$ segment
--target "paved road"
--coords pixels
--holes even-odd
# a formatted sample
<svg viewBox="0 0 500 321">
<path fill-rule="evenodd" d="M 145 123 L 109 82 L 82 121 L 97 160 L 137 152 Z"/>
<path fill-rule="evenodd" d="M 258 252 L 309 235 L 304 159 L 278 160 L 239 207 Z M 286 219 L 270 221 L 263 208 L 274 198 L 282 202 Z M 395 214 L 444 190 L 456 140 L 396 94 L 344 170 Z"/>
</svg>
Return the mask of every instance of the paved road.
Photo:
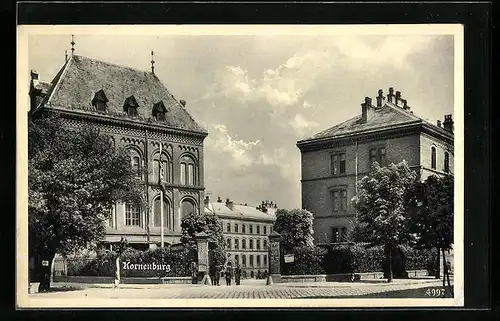
<svg viewBox="0 0 500 321">
<path fill-rule="evenodd" d="M 31 294 L 30 297 L 65 298 L 104 298 L 108 299 L 123 298 L 152 299 L 181 299 L 200 298 L 223 299 L 278 299 L 335 297 L 356 296 L 409 289 L 415 289 L 441 285 L 441 280 L 423 279 L 409 280 L 395 280 L 390 284 L 383 282 L 358 282 L 354 283 L 338 282 L 316 283 L 294 283 L 276 284 L 272 286 L 265 286 L 265 280 L 245 280 L 241 286 L 216 286 L 169 284 L 161 285 L 157 284 L 142 285 L 124 284 L 119 288 L 114 288 L 110 285 L 105 284 L 97 285 L 86 285 L 86 289 L 71 291 L 59 291 L 48 293 Z M 56 283 L 54 287 L 71 286 L 70 284 L 62 284 Z"/>
</svg>

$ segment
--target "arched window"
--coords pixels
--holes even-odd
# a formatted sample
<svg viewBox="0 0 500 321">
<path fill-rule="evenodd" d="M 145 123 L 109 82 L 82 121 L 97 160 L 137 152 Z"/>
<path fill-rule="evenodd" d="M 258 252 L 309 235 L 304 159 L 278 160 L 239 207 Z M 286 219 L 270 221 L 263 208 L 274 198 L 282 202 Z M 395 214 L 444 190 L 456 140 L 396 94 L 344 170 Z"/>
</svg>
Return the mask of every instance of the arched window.
<svg viewBox="0 0 500 321">
<path fill-rule="evenodd" d="M 436 169 L 436 148 L 437 147 L 433 146 L 431 148 L 431 167 L 432 169 Z"/>
<path fill-rule="evenodd" d="M 444 155 L 444 171 L 447 173 L 451 172 L 450 171 L 449 157 L 449 153 L 447 152 L 445 152 Z"/>
<path fill-rule="evenodd" d="M 186 155 L 181 158 L 180 165 L 180 183 L 183 185 L 197 185 L 198 176 L 197 173 L 197 168 L 196 164 L 194 160 L 191 156 Z"/>
<path fill-rule="evenodd" d="M 162 153 L 161 162 L 160 161 L 160 154 L 156 153 L 153 158 L 153 182 L 156 183 L 160 182 L 160 178 L 163 183 L 171 183 L 172 171 L 172 164 L 170 158 L 166 153 Z"/>
<path fill-rule="evenodd" d="M 165 230 L 173 231 L 173 225 L 174 227 L 173 216 L 171 210 L 170 204 L 167 199 L 163 198 L 163 224 Z M 161 227 L 161 210 L 160 205 L 161 201 L 159 197 L 155 199 L 154 204 L 154 212 L 153 221 L 155 227 Z"/>
<path fill-rule="evenodd" d="M 181 213 L 183 217 L 187 215 L 193 214 L 197 214 L 197 211 L 195 203 L 192 200 L 188 199 L 184 199 L 181 203 Z"/>
<path fill-rule="evenodd" d="M 135 149 L 130 147 L 129 151 L 130 159 L 132 168 L 133 168 L 135 175 L 136 178 L 142 178 L 142 159 L 141 154 Z"/>
</svg>

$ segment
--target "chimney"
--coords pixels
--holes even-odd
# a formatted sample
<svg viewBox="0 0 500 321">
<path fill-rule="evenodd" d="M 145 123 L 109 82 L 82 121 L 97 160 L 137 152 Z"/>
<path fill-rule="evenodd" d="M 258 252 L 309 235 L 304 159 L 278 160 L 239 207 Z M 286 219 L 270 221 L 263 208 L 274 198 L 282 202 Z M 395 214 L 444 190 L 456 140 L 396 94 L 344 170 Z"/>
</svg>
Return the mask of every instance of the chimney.
<svg viewBox="0 0 500 321">
<path fill-rule="evenodd" d="M 385 102 L 385 98 L 383 94 L 383 90 L 381 89 L 378 90 L 377 103 L 377 108 L 381 108 L 384 104 Z"/>
<path fill-rule="evenodd" d="M 182 106 L 185 107 L 186 105 L 186 101 L 185 100 L 181 100 L 179 101 Z"/>
<path fill-rule="evenodd" d="M 31 82 L 35 88 L 38 85 L 39 81 L 39 73 L 35 70 L 31 70 Z"/>
<path fill-rule="evenodd" d="M 39 100 L 38 97 L 40 97 L 42 93 L 41 92 L 37 87 L 39 83 L 39 75 L 37 71 L 35 70 L 31 70 L 30 91 L 29 89 L 30 103 L 30 110 L 34 110 L 36 107 Z"/>
<path fill-rule="evenodd" d="M 226 200 L 226 205 L 228 208 L 233 209 L 233 201 L 231 201 L 228 197 Z"/>
<path fill-rule="evenodd" d="M 222 200 L 220 196 L 218 196 L 217 202 L 220 203 L 222 203 Z"/>
<path fill-rule="evenodd" d="M 453 125 L 454 123 L 452 119 L 452 115 L 450 114 L 446 115 L 445 114 L 445 118 L 443 124 L 444 129 L 450 132 L 451 133 L 453 133 Z"/>
<path fill-rule="evenodd" d="M 361 104 L 362 108 L 362 122 L 365 123 L 367 122 L 368 118 L 368 109 L 369 111 L 372 107 L 372 99 L 368 97 L 365 97 L 365 102 Z"/>
<path fill-rule="evenodd" d="M 388 101 L 392 103 L 396 103 L 395 98 L 394 100 L 395 96 L 394 93 L 394 89 L 395 88 L 391 87 L 389 89 L 389 94 L 387 96 Z"/>
<path fill-rule="evenodd" d="M 404 110 L 408 110 L 409 112 L 410 108 L 407 104 L 407 100 L 405 99 L 402 100 L 403 104 L 403 108 Z"/>
<path fill-rule="evenodd" d="M 401 97 L 401 93 L 400 91 L 396 91 L 395 99 L 395 103 L 396 105 L 400 105 L 402 99 Z"/>
<path fill-rule="evenodd" d="M 209 196 L 206 196 L 204 200 L 204 205 L 207 206 L 209 205 L 210 201 L 210 200 Z"/>
<path fill-rule="evenodd" d="M 441 122 L 440 120 L 437 120 L 437 126 L 441 128 L 442 127 Z"/>
</svg>

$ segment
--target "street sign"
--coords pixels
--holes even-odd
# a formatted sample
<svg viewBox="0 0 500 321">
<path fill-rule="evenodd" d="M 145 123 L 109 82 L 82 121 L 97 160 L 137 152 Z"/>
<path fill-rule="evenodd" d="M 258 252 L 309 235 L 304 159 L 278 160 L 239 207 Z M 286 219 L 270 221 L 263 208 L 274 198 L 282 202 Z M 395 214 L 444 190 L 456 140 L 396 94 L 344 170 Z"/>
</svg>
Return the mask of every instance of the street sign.
<svg viewBox="0 0 500 321">
<path fill-rule="evenodd" d="M 294 254 L 286 254 L 288 255 L 284 255 L 284 262 L 286 263 L 290 263 L 294 262 Z"/>
</svg>

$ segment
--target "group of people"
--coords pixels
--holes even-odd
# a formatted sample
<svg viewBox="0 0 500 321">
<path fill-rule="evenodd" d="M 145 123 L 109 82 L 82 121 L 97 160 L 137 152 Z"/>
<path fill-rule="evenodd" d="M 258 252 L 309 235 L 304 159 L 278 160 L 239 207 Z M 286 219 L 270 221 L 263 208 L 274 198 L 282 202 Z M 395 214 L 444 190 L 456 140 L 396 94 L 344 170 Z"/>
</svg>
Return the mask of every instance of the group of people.
<svg viewBox="0 0 500 321">
<path fill-rule="evenodd" d="M 242 272 L 241 268 L 238 263 L 233 272 L 233 269 L 229 264 L 224 271 L 223 266 L 211 266 L 209 270 L 209 275 L 212 281 L 212 285 L 220 286 L 220 278 L 225 279 L 227 286 L 230 286 L 234 275 L 235 283 L 236 285 L 240 285 Z"/>
</svg>

